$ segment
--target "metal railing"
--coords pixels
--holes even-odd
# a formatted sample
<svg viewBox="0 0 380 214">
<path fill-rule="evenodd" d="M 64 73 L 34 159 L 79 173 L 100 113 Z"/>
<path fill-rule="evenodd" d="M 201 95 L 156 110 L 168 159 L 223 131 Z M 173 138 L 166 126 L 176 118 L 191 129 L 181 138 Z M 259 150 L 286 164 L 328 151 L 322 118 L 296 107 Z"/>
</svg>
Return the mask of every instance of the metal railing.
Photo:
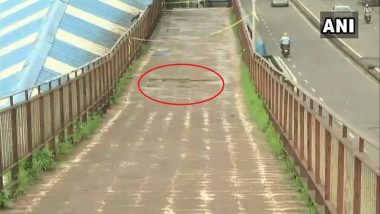
<svg viewBox="0 0 380 214">
<path fill-rule="evenodd" d="M 10 171 L 13 185 L 17 182 L 19 167 L 19 163 L 23 160 L 30 158 L 35 151 L 48 143 L 53 152 L 57 152 L 57 146 L 56 141 L 65 137 L 65 132 L 69 135 L 73 134 L 76 121 L 87 121 L 89 115 L 98 111 L 105 110 L 108 106 L 114 93 L 117 81 L 123 74 L 132 61 L 138 56 L 142 41 L 132 38 L 148 38 L 154 29 L 155 25 L 163 11 L 163 0 L 153 0 L 153 2 L 138 21 L 137 20 L 127 33 L 122 36 L 107 54 L 66 75 L 13 95 L 6 98 L 8 106 L 0 110 L 0 171 L 2 178 L 6 172 Z M 3 179 L 0 179 L 0 190 L 4 189 Z M 16 99 L 23 97 L 21 102 L 16 103 Z"/>
<path fill-rule="evenodd" d="M 352 127 L 349 129 L 347 124 L 330 109 L 300 87 L 284 81 L 270 64 L 262 57 L 252 51 L 248 34 L 244 24 L 239 23 L 239 35 L 245 63 L 248 65 L 251 79 L 264 102 L 273 122 L 282 135 L 287 151 L 300 167 L 300 175 L 308 177 L 308 187 L 315 190 L 314 197 L 317 203 L 323 204 L 325 213 L 333 213 L 346 214 L 351 213 L 380 214 L 380 182 L 379 163 L 378 159 L 370 159 L 365 150 L 379 150 L 379 145 L 370 141 Z M 238 21 L 242 18 L 240 3 L 235 0 L 233 4 L 233 9 Z M 357 138 L 347 138 L 349 131 L 357 134 Z M 337 124 L 342 124 L 340 128 Z"/>
</svg>

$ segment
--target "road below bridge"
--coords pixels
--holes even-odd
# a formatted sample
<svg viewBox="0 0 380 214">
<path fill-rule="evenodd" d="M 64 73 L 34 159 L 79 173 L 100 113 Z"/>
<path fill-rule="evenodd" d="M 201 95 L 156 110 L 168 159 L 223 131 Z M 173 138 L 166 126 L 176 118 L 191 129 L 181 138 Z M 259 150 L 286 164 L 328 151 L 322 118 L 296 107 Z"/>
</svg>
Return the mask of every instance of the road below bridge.
<svg viewBox="0 0 380 214">
<path fill-rule="evenodd" d="M 379 84 L 365 73 L 361 68 L 347 57 L 330 42 L 326 39 L 321 39 L 319 31 L 311 24 L 292 3 L 287 7 L 271 7 L 270 1 L 262 0 L 256 0 L 256 29 L 265 42 L 267 50 L 267 54 L 272 55 L 280 56 L 279 40 L 285 31 L 292 39 L 291 55 L 286 59 L 281 56 L 281 58 L 297 79 L 297 84 L 304 88 L 320 102 L 324 102 L 328 106 L 338 115 L 345 120 L 345 124 L 351 127 L 354 127 L 363 133 L 365 138 L 378 145 L 368 147 L 367 151 L 374 151 L 373 157 L 377 162 L 379 157 L 378 146 L 380 129 L 379 112 Z M 250 0 L 241 0 L 242 7 L 246 13 L 251 13 L 252 7 Z M 358 142 L 357 135 L 349 133 L 350 139 Z M 361 31 L 361 34 L 366 35 L 366 31 Z M 340 124 L 333 124 L 341 127 Z"/>
<path fill-rule="evenodd" d="M 280 163 L 272 154 L 264 139 L 264 135 L 251 121 L 245 107 L 243 93 L 240 84 L 240 60 L 238 44 L 231 28 L 211 37 L 203 36 L 230 25 L 230 8 L 182 11 L 174 11 L 164 15 L 152 38 L 160 42 L 153 42 L 150 51 L 142 56 L 140 69 L 120 103 L 109 110 L 104 123 L 96 134 L 78 147 L 75 154 L 57 170 L 43 177 L 42 182 L 31 189 L 28 194 L 16 201 L 13 208 L 3 213 L 181 213 L 214 213 L 218 214 L 245 213 L 307 213 L 307 209 Z M 156 103 L 145 98 L 137 91 L 137 79 L 141 72 L 162 64 L 179 62 L 200 64 L 217 70 L 225 79 L 225 89 L 219 97 L 204 104 L 192 106 L 169 106 Z M 174 102 L 182 102 L 202 99 L 215 93 L 221 86 L 209 72 L 183 68 L 173 69 L 168 68 L 147 76 L 142 84 L 143 89 L 150 95 L 158 99 Z"/>
</svg>

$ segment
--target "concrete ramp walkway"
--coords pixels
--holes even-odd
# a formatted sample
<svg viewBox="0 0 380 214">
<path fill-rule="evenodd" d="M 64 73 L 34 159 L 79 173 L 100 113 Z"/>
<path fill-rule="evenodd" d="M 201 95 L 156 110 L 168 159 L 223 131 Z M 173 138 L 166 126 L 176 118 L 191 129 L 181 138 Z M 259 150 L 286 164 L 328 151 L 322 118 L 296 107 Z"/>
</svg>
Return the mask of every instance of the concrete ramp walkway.
<svg viewBox="0 0 380 214">
<path fill-rule="evenodd" d="M 263 135 L 251 120 L 245 106 L 243 94 L 240 84 L 240 61 L 238 44 L 232 30 L 227 30 L 209 37 L 204 36 L 230 25 L 230 8 L 176 11 L 164 14 L 152 38 L 159 41 L 152 42 L 151 50 L 141 58 L 140 70 L 119 104 L 110 109 L 102 126 L 92 138 L 80 144 L 72 158 L 61 165 L 59 169 L 43 177 L 42 182 L 32 187 L 28 194 L 16 201 L 13 208 L 3 213 L 26 213 L 51 214 L 55 213 L 86 214 L 104 213 L 113 214 L 166 213 L 170 214 L 203 213 L 225 214 L 250 213 L 308 213 L 307 207 L 303 203 L 277 159 L 271 154 Z M 209 67 L 220 73 L 225 80 L 225 89 L 219 97 L 206 103 L 192 106 L 175 106 L 163 105 L 149 100 L 137 91 L 137 80 L 142 72 L 159 65 L 168 63 L 194 63 Z M 207 98 L 217 93 L 221 86 L 220 79 L 211 72 L 191 67 L 176 67 L 157 70 L 145 77 L 142 83 L 142 87 L 146 93 L 157 99 L 170 102 L 192 102 Z"/>
</svg>

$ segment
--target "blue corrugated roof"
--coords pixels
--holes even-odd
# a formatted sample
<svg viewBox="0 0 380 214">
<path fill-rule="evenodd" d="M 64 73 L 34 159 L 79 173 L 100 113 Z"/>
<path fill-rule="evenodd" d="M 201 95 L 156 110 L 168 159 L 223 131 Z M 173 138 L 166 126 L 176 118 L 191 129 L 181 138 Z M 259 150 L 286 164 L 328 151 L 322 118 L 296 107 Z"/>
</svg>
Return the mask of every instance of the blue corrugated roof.
<svg viewBox="0 0 380 214">
<path fill-rule="evenodd" d="M 2 0 L 0 2 L 0 97 L 18 90 L 17 85 L 20 79 L 22 79 L 24 68 L 28 55 L 34 46 L 33 44 L 36 40 L 40 28 L 43 22 L 43 19 L 47 12 L 51 1 L 47 0 L 46 1 L 30 0 L 26 1 L 18 0 L 10 0 L 6 1 Z"/>
<path fill-rule="evenodd" d="M 0 98 L 25 89 L 68 73 L 72 70 L 85 64 L 106 53 L 113 46 L 120 36 L 126 32 L 132 25 L 130 19 L 139 12 L 143 12 L 153 0 L 25 0 L 0 0 Z"/>
</svg>

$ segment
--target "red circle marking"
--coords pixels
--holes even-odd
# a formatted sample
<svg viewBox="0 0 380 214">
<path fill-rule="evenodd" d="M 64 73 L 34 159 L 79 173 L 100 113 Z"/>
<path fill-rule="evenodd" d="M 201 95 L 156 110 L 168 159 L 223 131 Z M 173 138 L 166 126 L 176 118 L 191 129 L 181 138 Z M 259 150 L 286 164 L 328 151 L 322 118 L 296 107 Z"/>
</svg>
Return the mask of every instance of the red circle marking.
<svg viewBox="0 0 380 214">
<path fill-rule="evenodd" d="M 172 105 L 179 106 L 183 106 L 194 105 L 204 103 L 209 101 L 217 97 L 221 94 L 224 89 L 225 85 L 224 79 L 223 78 L 219 73 L 212 69 L 201 65 L 184 63 L 176 63 L 174 64 L 166 64 L 155 67 L 145 72 L 139 77 L 138 82 L 138 89 L 141 94 L 145 97 L 151 100 L 161 104 Z M 209 98 L 200 101 L 188 103 L 181 103 L 167 102 L 156 99 L 148 95 L 142 90 L 141 86 L 141 82 L 144 77 L 150 73 L 161 68 L 170 67 L 174 67 L 177 66 L 187 66 L 200 68 L 211 72 L 217 75 L 220 79 L 222 83 L 222 86 L 220 90 L 213 96 Z"/>
</svg>

